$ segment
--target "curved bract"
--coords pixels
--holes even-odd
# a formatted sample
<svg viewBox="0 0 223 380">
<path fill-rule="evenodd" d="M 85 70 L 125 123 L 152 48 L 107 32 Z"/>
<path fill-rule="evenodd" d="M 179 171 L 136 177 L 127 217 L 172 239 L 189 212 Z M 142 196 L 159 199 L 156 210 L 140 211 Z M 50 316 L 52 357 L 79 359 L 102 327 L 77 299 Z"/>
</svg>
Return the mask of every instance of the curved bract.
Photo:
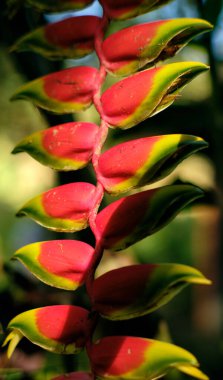
<svg viewBox="0 0 223 380">
<path fill-rule="evenodd" d="M 101 238 L 101 244 L 106 248 L 114 250 L 119 250 L 124 249 L 129 246 L 158 231 L 167 224 L 187 205 L 193 201 L 203 196 L 203 191 L 195 186 L 189 185 L 173 185 L 145 191 L 120 199 L 112 203 L 101 211 L 99 213 L 96 218 L 96 225 Z"/>
<path fill-rule="evenodd" d="M 94 51 L 94 40 L 97 29 L 100 23 L 100 18 L 95 16 L 80 16 L 78 17 L 73 17 L 57 22 L 51 23 L 32 31 L 18 39 L 12 47 L 10 51 L 28 51 L 30 50 L 40 54 L 50 59 L 74 58 L 73 59 L 84 57 Z M 83 23 L 89 26 L 86 28 L 82 28 Z"/>
<path fill-rule="evenodd" d="M 166 4 L 172 1 L 170 0 L 100 0 L 101 3 L 108 16 L 113 19 L 123 20 L 134 17 L 146 13 Z"/>
<path fill-rule="evenodd" d="M 148 339 L 135 337 L 121 336 L 104 337 L 91 346 L 88 352 L 93 370 L 98 379 L 113 380 L 131 380 L 135 379 L 142 380 L 153 380 L 163 376 L 168 373 L 171 369 L 175 368 L 181 370 L 181 366 L 186 369 L 187 368 L 191 375 L 197 374 L 196 378 L 203 380 L 209 379 L 201 371 L 197 370 L 198 363 L 195 357 L 187 351 L 175 345 L 159 341 Z"/>
<path fill-rule="evenodd" d="M 113 270 L 106 273 L 95 280 L 92 293 L 93 305 L 94 309 L 99 312 L 104 317 L 113 320 L 123 320 L 138 317 L 150 313 L 155 310 L 164 305 L 189 284 L 210 284 L 210 281 L 205 278 L 198 270 L 184 265 L 176 264 L 145 264 L 143 265 L 133 265 Z"/>
<path fill-rule="evenodd" d="M 204 71 L 209 70 L 207 65 L 196 62 L 178 62 L 147 70 L 142 71 L 120 81 L 109 88 L 102 94 L 101 99 L 105 122 L 116 128 L 125 129 L 133 127 L 149 117 L 153 116 L 166 108 L 172 104 L 179 93 L 191 80 Z"/>
<path fill-rule="evenodd" d="M 25 3 L 32 6 L 41 11 L 54 12 L 60 12 L 70 10 L 78 10 L 83 8 L 89 5 L 94 1 L 92 0 L 25 0 Z"/>
<path fill-rule="evenodd" d="M 38 278 L 45 283 L 54 287 L 69 290 L 74 290 L 81 286 L 85 281 L 91 266 L 94 253 L 94 248 L 84 242 L 75 240 L 51 240 L 53 241 L 48 241 L 33 243 L 25 246 L 16 251 L 13 258 L 20 261 Z"/>
<path fill-rule="evenodd" d="M 114 75 L 121 76 L 125 76 L 137 71 L 145 66 L 151 66 L 160 61 L 164 60 L 173 56 L 189 42 L 193 38 L 202 33 L 209 31 L 213 27 L 210 23 L 202 19 L 188 18 L 182 18 L 178 19 L 173 19 L 156 21 L 148 23 L 135 25 L 121 30 L 112 34 L 104 40 L 102 47 L 104 63 L 106 70 Z"/>
<path fill-rule="evenodd" d="M 26 137 L 16 145 L 12 152 L 14 154 L 22 152 L 26 152 L 35 159 L 44 165 L 48 166 L 56 170 L 68 171 L 80 169 L 86 166 L 91 159 L 93 152 L 97 133 L 99 129 L 97 125 L 93 123 L 81 122 L 71 122 L 52 127 L 46 130 L 36 132 L 31 135 Z"/>
<path fill-rule="evenodd" d="M 89 107 L 93 100 L 93 95 L 98 83 L 98 70 L 92 67 L 83 66 L 76 67 L 65 69 L 42 77 L 34 80 L 20 87 L 12 97 L 11 100 L 25 99 L 29 100 L 39 107 L 58 114 L 78 112 L 83 110 Z"/>
<path fill-rule="evenodd" d="M 24 336 L 32 342 L 41 347 L 47 350 L 55 353 L 72 354 L 80 352 L 84 347 L 88 338 L 88 335 L 91 322 L 89 319 L 89 312 L 85 309 L 77 306 L 63 305 L 57 305 L 53 306 L 48 306 L 27 311 L 18 315 L 12 319 L 8 326 L 9 331 L 11 331 L 5 340 L 4 345 L 9 343 L 8 350 L 8 356 L 11 356 L 16 346 L 22 338 Z"/>
<path fill-rule="evenodd" d="M 95 186 L 89 183 L 83 182 L 78 182 L 74 183 L 59 186 L 35 197 L 28 202 L 18 211 L 17 216 L 28 216 L 33 219 L 38 223 L 52 230 L 58 231 L 71 232 L 82 230 L 88 226 L 88 221 L 91 209 L 94 205 L 95 197 Z"/>
<path fill-rule="evenodd" d="M 206 147 L 207 143 L 201 138 L 194 136 L 178 134 L 155 136 L 133 140 L 116 145 L 102 154 L 99 159 L 99 167 L 100 179 L 107 192 L 111 194 L 116 194 L 124 192 L 136 187 L 141 187 L 147 184 L 150 184 L 163 178 L 172 172 L 180 162 L 190 155 Z"/>
</svg>

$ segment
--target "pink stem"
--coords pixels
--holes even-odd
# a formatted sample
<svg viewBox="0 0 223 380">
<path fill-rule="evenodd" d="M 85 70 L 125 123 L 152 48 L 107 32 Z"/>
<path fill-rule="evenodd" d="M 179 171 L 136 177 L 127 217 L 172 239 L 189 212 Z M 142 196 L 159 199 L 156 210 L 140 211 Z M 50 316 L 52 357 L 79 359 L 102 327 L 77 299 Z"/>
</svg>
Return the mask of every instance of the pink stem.
<svg viewBox="0 0 223 380">
<path fill-rule="evenodd" d="M 91 229 L 94 234 L 96 241 L 96 245 L 95 250 L 94 257 L 89 274 L 87 280 L 86 285 L 89 296 L 91 297 L 92 290 L 92 286 L 94 279 L 95 271 L 101 260 L 103 253 L 103 247 L 102 243 L 100 239 L 100 235 L 97 229 L 96 222 L 95 223 L 98 210 L 104 195 L 104 188 L 101 182 L 100 178 L 100 173 L 98 167 L 99 158 L 101 153 L 102 148 L 107 137 L 108 131 L 108 124 L 105 122 L 103 110 L 101 104 L 101 89 L 104 82 L 106 78 L 107 73 L 104 64 L 104 58 L 102 49 L 102 45 L 104 36 L 104 32 L 107 26 L 109 21 L 106 15 L 104 14 L 95 36 L 95 49 L 98 56 L 100 62 L 99 77 L 98 84 L 93 96 L 93 100 L 95 107 L 100 115 L 101 121 L 100 128 L 96 138 L 94 150 L 92 159 L 92 163 L 95 173 L 97 181 L 96 191 L 95 196 L 95 203 L 90 214 L 89 218 L 89 222 Z"/>
</svg>

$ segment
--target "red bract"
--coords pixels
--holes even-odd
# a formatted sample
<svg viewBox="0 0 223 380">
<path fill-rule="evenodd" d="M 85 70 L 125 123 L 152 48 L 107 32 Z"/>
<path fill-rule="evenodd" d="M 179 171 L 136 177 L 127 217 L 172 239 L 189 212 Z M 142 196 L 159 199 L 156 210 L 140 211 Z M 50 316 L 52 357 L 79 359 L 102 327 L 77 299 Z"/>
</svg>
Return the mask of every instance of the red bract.
<svg viewBox="0 0 223 380">
<path fill-rule="evenodd" d="M 189 284 L 195 283 L 200 284 L 210 284 L 210 281 L 205 278 L 200 272 L 193 268 L 184 265 L 176 264 L 145 264 L 143 265 L 132 265 L 110 271 L 99 277 L 94 281 L 92 293 L 91 292 L 94 307 L 103 317 L 114 320 L 128 319 L 143 315 L 151 312 L 166 304 L 180 291 Z"/>
<path fill-rule="evenodd" d="M 203 193 L 200 189 L 190 185 L 173 185 L 145 191 L 118 200 L 112 203 L 101 211 L 96 218 L 96 224 L 101 240 L 101 244 L 106 248 L 117 250 L 123 249 L 156 232 L 170 221 L 188 204 L 194 200 L 203 196 Z"/>
<path fill-rule="evenodd" d="M 100 0 L 100 1 L 109 17 L 111 18 L 118 19 L 122 20 L 137 16 L 153 10 L 156 8 L 161 6 L 171 1 L 172 0 L 120 0 L 122 1 L 116 0 Z"/>
<path fill-rule="evenodd" d="M 145 361 L 145 354 L 146 350 L 149 350 L 152 345 L 152 342 L 150 342 L 145 339 L 126 337 L 115 337 L 107 337 L 100 340 L 95 343 L 90 349 L 89 354 L 91 362 L 93 367 L 93 371 L 97 376 L 101 377 L 112 377 L 112 376 L 120 378 L 125 374 L 130 373 L 142 365 Z"/>
<path fill-rule="evenodd" d="M 75 122 L 62 125 L 49 129 L 44 132 L 43 137 L 42 144 L 44 149 L 50 154 L 54 156 L 75 161 L 82 163 L 88 163 L 92 156 L 95 142 L 95 138 L 98 131 L 98 126 L 92 123 L 79 123 Z"/>
<path fill-rule="evenodd" d="M 53 274 L 59 275 L 80 284 L 83 283 L 89 269 L 88 267 L 92 259 L 92 255 L 94 251 L 92 247 L 83 242 L 79 241 L 70 240 L 58 241 L 53 241 L 47 242 L 42 245 L 40 254 L 38 258 L 41 266 L 45 267 L 47 270 Z"/>
<path fill-rule="evenodd" d="M 99 167 L 100 179 L 108 193 L 115 194 L 127 191 L 134 187 L 140 187 L 158 180 L 166 176 L 184 159 L 193 153 L 206 147 L 207 143 L 200 138 L 194 136 L 178 134 L 170 135 L 155 136 L 133 140 L 117 145 L 102 154 L 99 159 Z"/>
<path fill-rule="evenodd" d="M 57 306 L 50 306 L 43 308 L 36 311 L 36 323 L 39 333 L 43 335 L 49 339 L 55 340 L 66 345 L 67 345 L 75 341 L 77 347 L 83 347 L 86 341 L 88 318 L 88 311 L 82 308 L 75 306 L 75 307 L 64 305 Z"/>
<path fill-rule="evenodd" d="M 79 219 L 85 218 L 86 214 L 88 214 L 90 210 L 93 205 L 93 197 L 95 189 L 93 185 L 86 183 L 74 183 L 72 184 L 67 184 L 49 191 L 43 194 L 42 201 L 43 207 L 46 213 L 50 216 L 56 218 L 62 218 L 74 220 Z"/>
<path fill-rule="evenodd" d="M 54 305 L 27 311 L 18 315 L 9 323 L 8 328 L 11 332 L 6 339 L 5 343 L 9 343 L 9 356 L 12 354 L 16 346 L 23 336 L 40 346 L 48 350 L 56 353 L 73 354 L 78 352 L 83 349 L 89 337 L 89 334 L 93 323 L 91 319 L 89 319 L 89 312 L 85 309 L 77 306 L 65 305 Z"/>
<path fill-rule="evenodd" d="M 83 55 L 85 55 L 85 50 L 88 52 L 93 51 L 94 47 L 94 37 L 95 33 L 100 21 L 100 18 L 95 16 L 81 16 L 79 17 L 74 17 L 63 20 L 56 23 L 52 23 L 47 25 L 44 30 L 45 37 L 49 43 L 62 48 L 66 48 L 71 47 L 74 49 L 83 50 Z M 89 27 L 85 28 L 80 27 L 85 24 Z"/>
<path fill-rule="evenodd" d="M 66 69 L 56 73 L 50 74 L 43 79 L 43 87 L 45 91 L 47 96 L 56 100 L 63 102 L 74 102 L 82 104 L 88 104 L 92 99 L 92 94 L 95 89 L 96 85 L 95 78 L 96 80 L 97 70 L 90 67 L 77 67 Z"/>
<path fill-rule="evenodd" d="M 120 336 L 104 337 L 89 348 L 89 354 L 93 371 L 96 377 L 102 379 L 119 379 L 126 380 L 135 379 L 142 380 L 146 379 L 151 380 L 157 379 L 167 374 L 171 369 L 176 368 L 197 378 L 207 380 L 207 377 L 196 368 L 198 364 L 196 358 L 186 350 L 171 344 L 154 340 L 135 337 Z M 188 368 L 188 372 L 183 370 Z"/>
<path fill-rule="evenodd" d="M 58 22 L 51 23 L 30 32 L 18 39 L 11 49 L 12 52 L 13 50 L 20 51 L 34 51 L 50 59 L 73 58 L 81 58 L 91 53 L 94 49 L 94 40 L 97 29 L 100 23 L 100 18 L 95 16 L 81 16 L 79 17 L 71 17 Z M 88 24 L 88 28 L 84 29 L 80 27 L 84 23 Z"/>
<path fill-rule="evenodd" d="M 112 126 L 117 127 L 122 129 L 126 129 L 136 125 L 147 118 L 155 115 L 172 104 L 180 91 L 195 77 L 202 72 L 208 69 L 206 65 L 196 62 L 177 62 L 160 67 L 142 71 L 118 82 L 105 91 L 101 96 L 101 100 L 104 120 Z"/>
<path fill-rule="evenodd" d="M 98 132 L 98 127 L 96 124 L 84 122 L 71 122 L 49 128 L 49 129 L 37 132 L 25 138 L 19 143 L 16 146 L 12 152 L 14 154 L 24 151 L 28 153 L 34 158 L 43 164 L 57 170 L 61 170 L 66 171 L 79 169 L 87 165 L 92 156 L 94 148 L 96 136 Z"/>
<path fill-rule="evenodd" d="M 29 216 L 42 225 L 54 230 L 61 231 L 72 232 L 80 230 L 88 226 L 88 218 L 95 201 L 95 186 L 89 183 L 81 182 L 77 182 L 64 185 L 54 188 L 32 199 L 23 206 L 16 215 L 21 216 L 25 215 Z"/>
<path fill-rule="evenodd" d="M 50 111 L 57 113 L 66 113 L 77 112 L 87 108 L 91 105 L 93 99 L 93 95 L 97 88 L 98 84 L 98 70 L 92 67 L 80 66 L 62 70 L 45 76 L 35 80 L 20 87 L 16 93 L 12 96 L 11 100 L 20 99 L 28 99 L 38 106 Z"/>
<path fill-rule="evenodd" d="M 30 244 L 21 248 L 15 252 L 13 257 L 19 260 L 38 278 L 49 285 L 59 288 L 70 290 L 74 290 L 84 283 L 91 267 L 92 259 L 93 261 L 94 250 L 91 246 L 81 241 L 73 240 L 55 240 L 51 241 L 48 241 Z"/>
<path fill-rule="evenodd" d="M 53 0 L 55 1 L 49 0 L 25 0 L 25 3 L 37 8 L 38 10 L 52 12 L 59 12 L 69 10 L 76 10 L 81 9 L 92 3 L 93 0 Z"/>
<path fill-rule="evenodd" d="M 157 62 L 171 57 L 177 53 L 177 51 L 187 44 L 189 40 L 199 34 L 211 29 L 212 25 L 206 21 L 198 19 L 183 18 L 179 19 L 162 20 L 143 24 L 135 25 L 112 34 L 106 38 L 102 45 L 105 66 L 107 71 L 108 71 L 115 75 L 127 75 L 137 71 L 143 67 L 153 65 Z"/>
</svg>

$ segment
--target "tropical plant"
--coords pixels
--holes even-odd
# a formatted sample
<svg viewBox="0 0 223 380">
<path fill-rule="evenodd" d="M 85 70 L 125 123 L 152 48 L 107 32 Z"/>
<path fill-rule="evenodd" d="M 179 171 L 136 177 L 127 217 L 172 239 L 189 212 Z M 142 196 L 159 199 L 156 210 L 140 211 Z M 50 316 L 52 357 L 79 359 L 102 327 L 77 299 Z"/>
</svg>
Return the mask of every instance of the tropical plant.
<svg viewBox="0 0 223 380">
<path fill-rule="evenodd" d="M 91 309 L 70 305 L 52 305 L 27 311 L 13 318 L 8 326 L 9 332 L 3 345 L 8 344 L 9 358 L 20 340 L 24 337 L 49 351 L 64 354 L 75 354 L 86 348 L 92 372 L 78 372 L 57 377 L 57 380 L 67 378 L 79 380 L 102 379 L 156 379 L 163 376 L 173 368 L 199 379 L 208 379 L 199 369 L 197 359 L 189 352 L 172 344 L 142 337 L 124 336 L 106 336 L 95 342 L 94 333 L 100 316 L 112 320 L 125 320 L 150 313 L 168 302 L 181 290 L 189 284 L 207 284 L 211 283 L 195 268 L 178 264 L 154 264 L 132 265 L 110 271 L 96 278 L 95 274 L 105 250 L 119 251 L 154 233 L 170 222 L 183 208 L 203 195 L 203 190 L 190 184 L 170 185 L 151 189 L 141 188 L 168 175 L 186 157 L 206 147 L 207 143 L 200 137 L 180 134 L 145 137 L 124 142 L 102 152 L 110 128 L 126 129 L 138 126 L 140 122 L 160 112 L 172 104 L 186 84 L 209 67 L 199 62 L 179 62 L 156 66 L 158 62 L 173 56 L 194 37 L 211 29 L 211 24 L 204 20 L 188 18 L 165 20 L 131 26 L 106 36 L 110 20 L 123 20 L 143 14 L 167 3 L 167 0 L 101 0 L 103 18 L 92 16 L 73 17 L 41 27 L 20 38 L 13 46 L 13 50 L 22 51 L 31 49 L 51 59 L 76 58 L 84 57 L 95 50 L 100 63 L 99 69 L 89 66 L 77 66 L 46 75 L 24 85 L 13 95 L 12 99 L 28 99 L 39 107 L 58 114 L 73 113 L 86 109 L 93 103 L 100 116 L 100 126 L 90 122 L 69 122 L 32 134 L 17 144 L 13 153 L 25 151 L 41 163 L 57 170 L 68 171 L 80 169 L 92 162 L 97 184 L 85 182 L 75 182 L 53 188 L 27 202 L 18 212 L 18 216 L 26 215 L 48 229 L 61 232 L 77 232 L 89 226 L 94 235 L 95 243 L 94 247 L 82 241 L 65 239 L 33 243 L 19 249 L 13 256 L 21 262 L 40 280 L 51 286 L 72 291 L 85 284 L 91 304 Z M 91 1 L 76 0 L 58 1 L 26 0 L 26 4 L 44 12 L 75 10 L 87 6 Z M 115 200 L 98 212 L 105 192 L 111 195 L 118 195 L 135 189 L 133 193 Z M 103 92 L 107 73 L 120 79 Z"/>
</svg>

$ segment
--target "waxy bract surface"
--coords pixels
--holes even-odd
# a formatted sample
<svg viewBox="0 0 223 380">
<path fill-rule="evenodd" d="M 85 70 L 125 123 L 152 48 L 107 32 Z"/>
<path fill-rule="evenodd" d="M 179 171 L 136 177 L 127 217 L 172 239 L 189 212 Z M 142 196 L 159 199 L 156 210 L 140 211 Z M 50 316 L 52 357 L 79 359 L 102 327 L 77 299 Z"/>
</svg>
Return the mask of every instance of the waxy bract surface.
<svg viewBox="0 0 223 380">
<path fill-rule="evenodd" d="M 56 170 L 60 170 L 67 171 L 80 169 L 86 166 L 91 159 L 93 152 L 97 133 L 99 129 L 96 124 L 84 122 L 71 122 L 52 127 L 46 130 L 40 131 L 26 137 L 19 143 L 16 146 L 12 152 L 14 154 L 25 151 L 26 152 L 39 162 Z"/>
<path fill-rule="evenodd" d="M 108 16 L 113 19 L 117 19 L 122 20 L 138 16 L 138 15 L 146 13 L 155 9 L 172 1 L 173 0 L 100 0 L 100 1 L 104 8 Z"/>
<path fill-rule="evenodd" d="M 112 203 L 101 211 L 99 213 L 96 218 L 96 225 L 101 238 L 101 243 L 105 248 L 109 248 L 113 250 L 120 250 L 125 248 L 156 232 L 172 220 L 183 208 L 194 200 L 203 196 L 203 191 L 195 186 L 189 185 L 173 185 L 145 191 L 120 199 Z"/>
<path fill-rule="evenodd" d="M 153 380 L 168 373 L 171 369 L 175 368 L 181 370 L 181 366 L 188 369 L 192 375 L 194 368 L 196 373 L 197 371 L 198 362 L 195 357 L 187 351 L 175 345 L 159 341 L 148 339 L 135 337 L 115 336 L 103 338 L 90 347 L 88 352 L 94 374 L 100 379 L 113 380 L 117 379 L 124 380 L 131 380 L 135 379 L 142 380 Z M 200 377 L 196 376 L 199 379 L 208 379 L 204 374 L 200 372 Z"/>
<path fill-rule="evenodd" d="M 16 339 L 17 332 L 31 341 L 47 350 L 57 353 L 70 354 L 76 353 L 83 349 L 88 338 L 89 331 L 91 324 L 89 317 L 89 312 L 85 309 L 77 306 L 65 305 L 56 305 L 54 306 L 48 306 L 27 311 L 18 315 L 9 323 L 8 328 L 11 332 L 6 339 L 5 344 L 9 343 L 9 352 L 10 350 L 10 345 L 13 345 L 13 340 Z"/>
<path fill-rule="evenodd" d="M 182 18 L 177 19 L 163 20 L 148 23 L 135 25 L 121 30 L 112 34 L 104 40 L 102 45 L 103 57 L 103 62 L 107 70 L 114 75 L 121 76 L 125 76 L 137 71 L 145 66 L 147 67 L 153 65 L 158 62 L 172 57 L 181 49 L 193 38 L 199 34 L 210 30 L 213 26 L 208 22 L 202 19 Z"/>
<path fill-rule="evenodd" d="M 188 266 L 177 264 L 146 264 L 142 265 L 133 265 L 112 270 L 97 278 L 94 283 L 92 295 L 94 309 L 100 312 L 100 314 L 106 318 L 114 320 L 128 319 L 141 316 L 151 312 L 166 304 L 168 302 L 185 287 L 190 284 L 210 284 L 210 281 L 205 278 L 198 270 Z"/>
<path fill-rule="evenodd" d="M 50 59 L 74 58 L 73 59 L 84 57 L 94 51 L 94 41 L 96 30 L 100 23 L 100 18 L 95 16 L 80 16 L 78 17 L 71 17 L 58 22 L 51 23 L 30 32 L 22 37 L 12 46 L 11 50 L 22 51 L 26 51 L 30 50 L 40 54 Z M 87 25 L 87 28 L 82 28 L 83 23 Z"/>
<path fill-rule="evenodd" d="M 98 84 L 98 70 L 92 67 L 83 66 L 76 67 L 65 69 L 42 77 L 34 80 L 20 87 L 12 97 L 11 100 L 25 99 L 29 100 L 39 107 L 58 114 L 69 113 L 81 111 L 89 107 L 93 100 L 93 96 Z"/>
<path fill-rule="evenodd" d="M 50 229 L 58 231 L 71 232 L 82 230 L 88 226 L 88 221 L 91 210 L 94 205 L 95 186 L 86 182 L 75 182 L 59 186 L 39 195 L 28 202 L 18 211 L 17 216 L 21 216 L 26 215 L 33 219 L 38 223 Z"/>
<path fill-rule="evenodd" d="M 207 143 L 203 139 L 194 136 L 178 134 L 170 135 L 155 136 L 133 140 L 117 145 L 103 153 L 99 159 L 99 168 L 100 180 L 108 193 L 115 194 L 127 191 L 134 187 L 140 187 L 152 183 L 161 179 L 171 173 L 180 162 L 190 155 L 201 149 L 207 147 Z"/>
<path fill-rule="evenodd" d="M 23 247 L 16 251 L 13 257 L 22 262 L 30 271 L 32 273 L 42 281 L 51 286 L 68 290 L 74 290 L 83 284 L 90 269 L 94 252 L 94 248 L 84 242 L 75 240 L 54 240 L 49 241 L 33 243 Z"/>
<path fill-rule="evenodd" d="M 201 73 L 208 70 L 208 66 L 198 62 L 178 62 L 147 70 L 142 71 L 120 81 L 109 88 L 102 94 L 101 99 L 104 120 L 111 126 L 118 128 L 125 129 L 131 128 L 146 119 L 160 112 L 172 104 L 180 91 L 194 78 Z"/>
<path fill-rule="evenodd" d="M 25 0 L 25 4 L 26 3 L 36 8 L 41 11 L 54 12 L 60 12 L 70 10 L 78 10 L 83 8 L 89 5 L 94 1 L 92 0 Z"/>
</svg>

